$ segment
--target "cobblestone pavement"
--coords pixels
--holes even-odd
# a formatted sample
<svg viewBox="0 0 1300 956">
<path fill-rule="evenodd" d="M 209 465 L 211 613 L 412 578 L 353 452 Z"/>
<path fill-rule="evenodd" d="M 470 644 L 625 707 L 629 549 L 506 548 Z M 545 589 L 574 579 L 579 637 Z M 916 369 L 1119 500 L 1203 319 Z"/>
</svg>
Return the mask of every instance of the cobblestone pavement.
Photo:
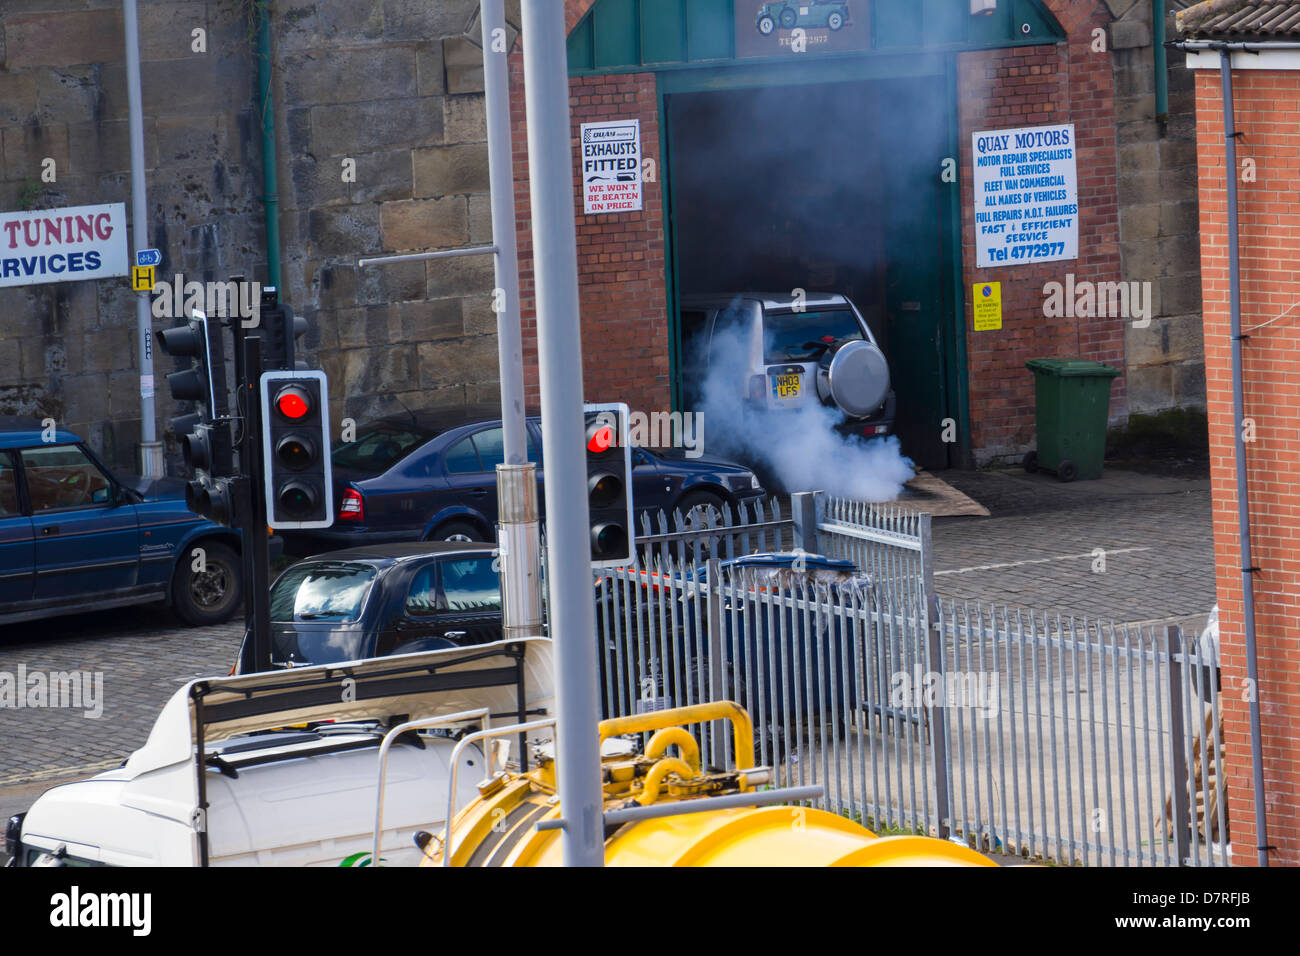
<svg viewBox="0 0 1300 956">
<path fill-rule="evenodd" d="M 943 473 L 940 477 L 989 508 L 991 517 L 935 518 L 933 524 L 937 591 L 941 598 L 997 603 L 1119 622 L 1178 622 L 1194 628 L 1216 601 L 1209 479 L 1162 476 L 1109 468 L 1101 480 L 1064 484 L 1047 474 L 1028 475 L 1018 470 Z M 1104 571 L 1094 571 L 1098 548 L 1104 553 Z"/>
<path fill-rule="evenodd" d="M 228 673 L 237 652 L 243 623 L 201 628 L 186 627 L 162 606 L 122 609 L 6 626 L 0 634 L 0 673 L 18 676 L 20 666 L 29 674 L 76 670 L 102 673 L 102 715 L 92 720 L 82 709 L 0 709 L 0 788 L 13 783 L 114 766 L 143 743 L 161 707 L 177 688 L 194 677 Z"/>
<path fill-rule="evenodd" d="M 991 509 L 991 518 L 935 518 L 936 586 L 941 598 L 983 601 L 1118 621 L 1176 621 L 1196 630 L 1215 600 L 1208 480 L 1156 476 L 1109 468 L 1104 479 L 1065 485 L 1046 475 L 1029 476 L 1017 471 L 947 472 L 939 476 Z M 6 814 L 27 807 L 42 785 L 115 766 L 144 741 L 163 702 L 189 678 L 227 673 L 237 651 L 241 624 L 196 629 L 184 627 L 163 607 L 80 615 L 6 628 L 0 634 L 0 673 L 86 670 L 103 672 L 103 713 L 99 719 L 87 719 L 80 710 L 0 710 L 0 810 Z M 1107 552 L 1105 573 L 1091 571 L 1097 547 Z"/>
</svg>

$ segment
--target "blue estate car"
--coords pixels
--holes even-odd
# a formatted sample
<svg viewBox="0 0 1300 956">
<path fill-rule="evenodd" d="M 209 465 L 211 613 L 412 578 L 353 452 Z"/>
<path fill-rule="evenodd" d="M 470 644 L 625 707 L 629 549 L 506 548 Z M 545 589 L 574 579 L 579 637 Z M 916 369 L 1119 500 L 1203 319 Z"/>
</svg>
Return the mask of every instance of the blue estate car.
<svg viewBox="0 0 1300 956">
<path fill-rule="evenodd" d="M 359 428 L 354 441 L 336 444 L 332 453 L 335 521 L 330 529 L 286 535 L 286 548 L 301 555 L 341 547 L 409 541 L 493 541 L 497 514 L 496 465 L 504 460 L 502 426 L 495 409 L 477 408 L 419 412 L 379 419 Z M 633 502 L 638 512 L 680 509 L 684 514 L 752 502 L 766 493 L 752 471 L 733 462 L 707 457 L 692 458 L 633 448 Z M 544 508 L 540 418 L 527 419 L 528 458 L 537 465 L 540 507 Z"/>
<path fill-rule="evenodd" d="M 103 465 L 77 435 L 61 430 L 43 433 L 38 425 L 10 421 L 0 423 L 0 624 L 154 601 L 168 601 L 183 620 L 194 625 L 218 623 L 230 617 L 242 601 L 238 534 L 191 514 L 184 502 L 185 482 L 179 479 L 121 479 Z"/>
</svg>

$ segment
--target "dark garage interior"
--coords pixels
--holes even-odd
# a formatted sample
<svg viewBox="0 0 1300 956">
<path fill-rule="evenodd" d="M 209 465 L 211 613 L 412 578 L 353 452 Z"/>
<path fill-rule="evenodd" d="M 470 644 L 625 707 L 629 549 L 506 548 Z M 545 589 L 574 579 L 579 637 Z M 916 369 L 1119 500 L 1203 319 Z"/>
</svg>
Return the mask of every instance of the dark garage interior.
<svg viewBox="0 0 1300 956">
<path fill-rule="evenodd" d="M 942 76 L 764 87 L 670 95 L 666 103 L 673 255 L 678 294 L 805 290 L 844 293 L 859 307 L 888 358 L 898 400 L 898 429 L 904 452 L 924 468 L 946 467 L 951 449 L 941 442 L 942 420 L 950 416 L 942 330 L 952 321 L 952 258 L 945 245 L 942 193 L 941 166 L 946 154 L 950 105 Z M 678 335 L 689 341 L 691 329 L 679 329 Z"/>
</svg>

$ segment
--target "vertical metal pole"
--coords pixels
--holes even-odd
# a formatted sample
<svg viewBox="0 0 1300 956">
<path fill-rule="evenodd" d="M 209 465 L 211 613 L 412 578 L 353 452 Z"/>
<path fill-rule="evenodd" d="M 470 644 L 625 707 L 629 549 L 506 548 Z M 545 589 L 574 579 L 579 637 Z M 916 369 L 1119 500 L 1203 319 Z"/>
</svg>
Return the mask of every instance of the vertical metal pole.
<svg viewBox="0 0 1300 956">
<path fill-rule="evenodd" d="M 1162 123 L 1168 121 L 1168 76 L 1167 53 L 1165 46 L 1166 36 L 1166 0 L 1152 0 L 1152 18 L 1153 54 L 1155 74 L 1154 80 L 1156 107 L 1156 121 Z"/>
<path fill-rule="evenodd" d="M 535 466 L 528 461 L 517 248 L 508 65 L 509 47 L 503 0 L 481 0 L 481 19 L 487 135 L 495 275 L 493 306 L 496 310 L 503 433 L 504 464 L 497 467 L 500 566 L 502 571 L 504 600 L 504 636 L 508 639 L 540 634 L 542 625 L 539 524 L 538 520 Z"/>
<path fill-rule="evenodd" d="M 269 15 L 269 0 L 259 0 L 257 40 L 258 50 L 258 83 L 261 131 L 264 194 L 263 198 L 266 236 L 267 284 L 276 288 L 277 292 L 281 289 L 280 245 L 278 219 L 278 192 L 276 162 L 276 147 L 273 100 L 271 85 L 271 33 Z"/>
<path fill-rule="evenodd" d="M 602 866 L 604 861 L 601 781 L 597 727 L 599 719 L 598 675 L 586 496 L 576 491 L 586 487 L 582 367 L 571 138 L 564 7 L 553 0 L 527 0 L 522 7 L 530 192 L 538 331 L 538 349 L 544 445 L 548 453 L 545 495 L 548 518 L 547 548 L 554 559 L 549 570 L 550 632 L 555 642 L 558 784 L 564 820 L 563 857 L 566 865 Z"/>
<path fill-rule="evenodd" d="M 1225 154 L 1230 270 L 1230 327 L 1232 352 L 1233 424 L 1240 562 L 1248 686 L 1251 690 L 1249 704 L 1257 859 L 1258 866 L 1269 866 L 1266 809 L 1264 789 L 1253 579 L 1254 568 L 1252 557 L 1246 454 L 1243 435 L 1244 401 L 1240 285 L 1240 259 L 1238 205 L 1236 136 L 1230 50 L 1220 49 L 1221 77 L 1224 117 Z"/>
<path fill-rule="evenodd" d="M 239 384 L 245 393 L 243 397 L 243 441 L 240 452 L 241 491 L 248 510 L 248 519 L 241 529 L 241 544 L 245 554 L 247 592 L 246 603 L 248 623 L 252 634 L 254 664 L 257 671 L 269 671 L 271 667 L 269 592 L 270 586 L 268 536 L 261 443 L 262 417 L 260 378 L 262 367 L 261 339 L 256 335 L 243 338 L 243 362 L 245 373 Z M 239 320 L 235 319 L 231 324 L 240 328 Z"/>
<path fill-rule="evenodd" d="M 509 92 L 507 32 L 503 0 L 481 0 L 481 19 L 484 66 L 484 84 L 493 242 L 497 249 L 494 257 L 496 290 L 494 301 L 497 318 L 505 464 L 526 465 L 524 378 L 520 305 Z"/>
<path fill-rule="evenodd" d="M 725 648 L 723 614 L 723 582 L 720 561 L 714 556 L 707 561 L 707 632 L 709 663 L 708 701 L 719 701 L 727 698 L 725 683 Z M 720 769 L 726 767 L 725 737 L 719 732 L 716 721 L 709 729 L 711 766 Z"/>
<path fill-rule="evenodd" d="M 132 212 L 132 243 L 136 250 L 148 248 L 147 206 L 137 5 L 135 0 L 123 0 L 131 170 Z M 162 476 L 164 469 L 162 445 L 157 439 L 156 429 L 151 338 L 151 313 L 148 290 L 136 294 L 137 328 L 137 359 L 140 377 L 141 417 L 140 471 L 143 476 Z"/>
<path fill-rule="evenodd" d="M 1190 852 L 1189 770 L 1186 755 L 1186 732 L 1182 695 L 1183 689 L 1183 663 L 1177 659 L 1184 651 L 1178 626 L 1169 626 L 1166 631 L 1167 641 L 1170 715 L 1171 769 L 1170 819 L 1171 835 L 1175 850 L 1175 866 L 1184 866 Z"/>
<path fill-rule="evenodd" d="M 810 554 L 820 554 L 818 532 L 818 513 L 821 496 L 825 493 L 818 491 L 812 492 L 796 492 L 791 495 L 791 507 L 795 548 Z"/>
</svg>

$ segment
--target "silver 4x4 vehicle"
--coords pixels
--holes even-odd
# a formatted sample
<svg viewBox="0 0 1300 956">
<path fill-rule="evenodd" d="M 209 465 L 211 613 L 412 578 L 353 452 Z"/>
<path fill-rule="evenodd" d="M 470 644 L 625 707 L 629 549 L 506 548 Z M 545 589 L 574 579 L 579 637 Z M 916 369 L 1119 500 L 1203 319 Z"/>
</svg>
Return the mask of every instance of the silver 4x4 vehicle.
<svg viewBox="0 0 1300 956">
<path fill-rule="evenodd" d="M 843 294 L 808 293 L 798 300 L 792 294 L 734 293 L 683 296 L 681 307 L 686 399 L 691 408 L 702 403 L 704 381 L 722 371 L 748 407 L 756 410 L 785 411 L 817 404 L 834 405 L 845 414 L 841 430 L 873 438 L 893 433 L 896 403 L 887 360 L 858 310 Z"/>
</svg>

